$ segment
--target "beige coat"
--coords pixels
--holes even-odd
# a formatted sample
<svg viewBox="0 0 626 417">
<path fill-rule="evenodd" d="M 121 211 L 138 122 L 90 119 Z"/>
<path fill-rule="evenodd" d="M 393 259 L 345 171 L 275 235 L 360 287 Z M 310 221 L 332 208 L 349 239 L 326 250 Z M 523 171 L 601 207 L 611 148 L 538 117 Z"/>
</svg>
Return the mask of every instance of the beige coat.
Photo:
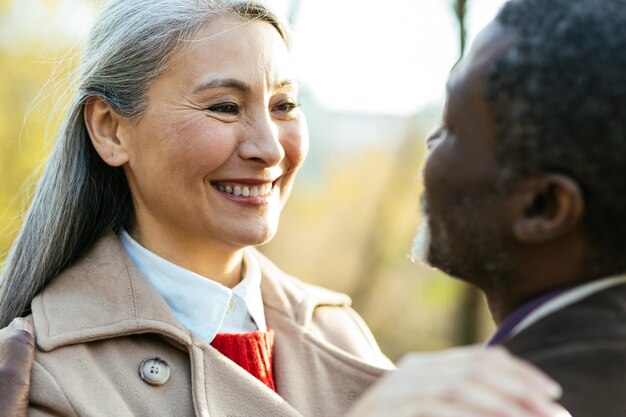
<svg viewBox="0 0 626 417">
<path fill-rule="evenodd" d="M 278 395 L 197 337 L 177 321 L 163 300 L 133 265 L 115 236 L 111 234 L 102 239 L 87 255 L 52 281 L 32 303 L 32 313 L 38 350 L 32 376 L 29 416 L 80 416 L 109 417 L 151 416 L 253 417 L 341 416 L 361 393 L 387 369 L 392 366 L 380 351 L 364 323 L 349 306 L 350 301 L 347 296 L 303 283 L 285 274 L 259 254 L 263 274 L 262 289 L 267 323 L 275 332 L 274 372 Z M 160 386 L 148 385 L 139 375 L 139 364 L 150 356 L 165 359 L 172 373 L 166 383 Z"/>
</svg>

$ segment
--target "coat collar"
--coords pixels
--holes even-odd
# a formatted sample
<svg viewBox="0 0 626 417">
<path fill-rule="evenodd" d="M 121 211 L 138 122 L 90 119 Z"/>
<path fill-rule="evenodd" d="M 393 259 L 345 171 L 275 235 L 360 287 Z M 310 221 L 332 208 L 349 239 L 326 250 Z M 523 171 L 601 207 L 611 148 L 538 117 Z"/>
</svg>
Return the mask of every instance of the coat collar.
<svg viewBox="0 0 626 417">
<path fill-rule="evenodd" d="M 86 255 L 55 278 L 31 303 L 37 346 L 45 352 L 62 346 L 139 333 L 155 333 L 165 336 L 182 347 L 202 343 L 190 331 L 177 321 L 165 302 L 136 268 L 120 244 L 116 234 L 110 233 L 99 240 Z M 348 306 L 351 300 L 347 296 L 291 280 L 279 269 L 260 253 L 254 251 L 261 265 L 262 275 L 261 289 L 265 306 L 270 307 L 266 312 L 270 326 L 272 313 L 290 317 L 299 325 L 308 328 L 315 308 L 320 305 Z"/>
</svg>

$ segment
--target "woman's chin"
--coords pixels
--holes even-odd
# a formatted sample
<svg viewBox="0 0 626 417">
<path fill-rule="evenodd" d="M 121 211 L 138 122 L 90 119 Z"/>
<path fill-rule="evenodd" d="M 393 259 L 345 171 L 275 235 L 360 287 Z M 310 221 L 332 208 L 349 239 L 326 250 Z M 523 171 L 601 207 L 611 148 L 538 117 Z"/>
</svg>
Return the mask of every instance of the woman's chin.
<svg viewBox="0 0 626 417">
<path fill-rule="evenodd" d="M 269 228 L 261 230 L 247 230 L 246 233 L 242 233 L 232 239 L 237 242 L 237 246 L 242 247 L 256 246 L 265 244 L 269 242 L 273 239 L 276 234 L 276 228 Z"/>
</svg>

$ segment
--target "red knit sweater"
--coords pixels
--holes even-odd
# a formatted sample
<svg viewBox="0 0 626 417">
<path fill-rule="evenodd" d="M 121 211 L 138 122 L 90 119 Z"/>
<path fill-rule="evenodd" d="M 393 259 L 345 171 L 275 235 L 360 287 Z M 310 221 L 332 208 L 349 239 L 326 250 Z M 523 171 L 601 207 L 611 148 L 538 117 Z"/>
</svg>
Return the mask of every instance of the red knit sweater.
<svg viewBox="0 0 626 417">
<path fill-rule="evenodd" d="M 269 387 L 276 392 L 272 368 L 273 360 L 274 330 L 268 329 L 267 332 L 258 331 L 240 334 L 218 334 L 211 344 L 216 349 L 221 353 L 236 363 Z"/>
</svg>

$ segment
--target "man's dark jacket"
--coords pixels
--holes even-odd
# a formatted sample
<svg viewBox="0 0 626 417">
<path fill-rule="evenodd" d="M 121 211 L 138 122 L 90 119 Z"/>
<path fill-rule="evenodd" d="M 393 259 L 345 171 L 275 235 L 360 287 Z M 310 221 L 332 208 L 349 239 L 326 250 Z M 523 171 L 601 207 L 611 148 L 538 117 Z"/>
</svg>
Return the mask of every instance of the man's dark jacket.
<svg viewBox="0 0 626 417">
<path fill-rule="evenodd" d="M 546 372 L 562 385 L 564 392 L 561 402 L 574 417 L 626 417 L 626 284 L 620 284 L 596 293 L 545 317 L 503 343 L 512 353 L 531 362 Z"/>
</svg>

